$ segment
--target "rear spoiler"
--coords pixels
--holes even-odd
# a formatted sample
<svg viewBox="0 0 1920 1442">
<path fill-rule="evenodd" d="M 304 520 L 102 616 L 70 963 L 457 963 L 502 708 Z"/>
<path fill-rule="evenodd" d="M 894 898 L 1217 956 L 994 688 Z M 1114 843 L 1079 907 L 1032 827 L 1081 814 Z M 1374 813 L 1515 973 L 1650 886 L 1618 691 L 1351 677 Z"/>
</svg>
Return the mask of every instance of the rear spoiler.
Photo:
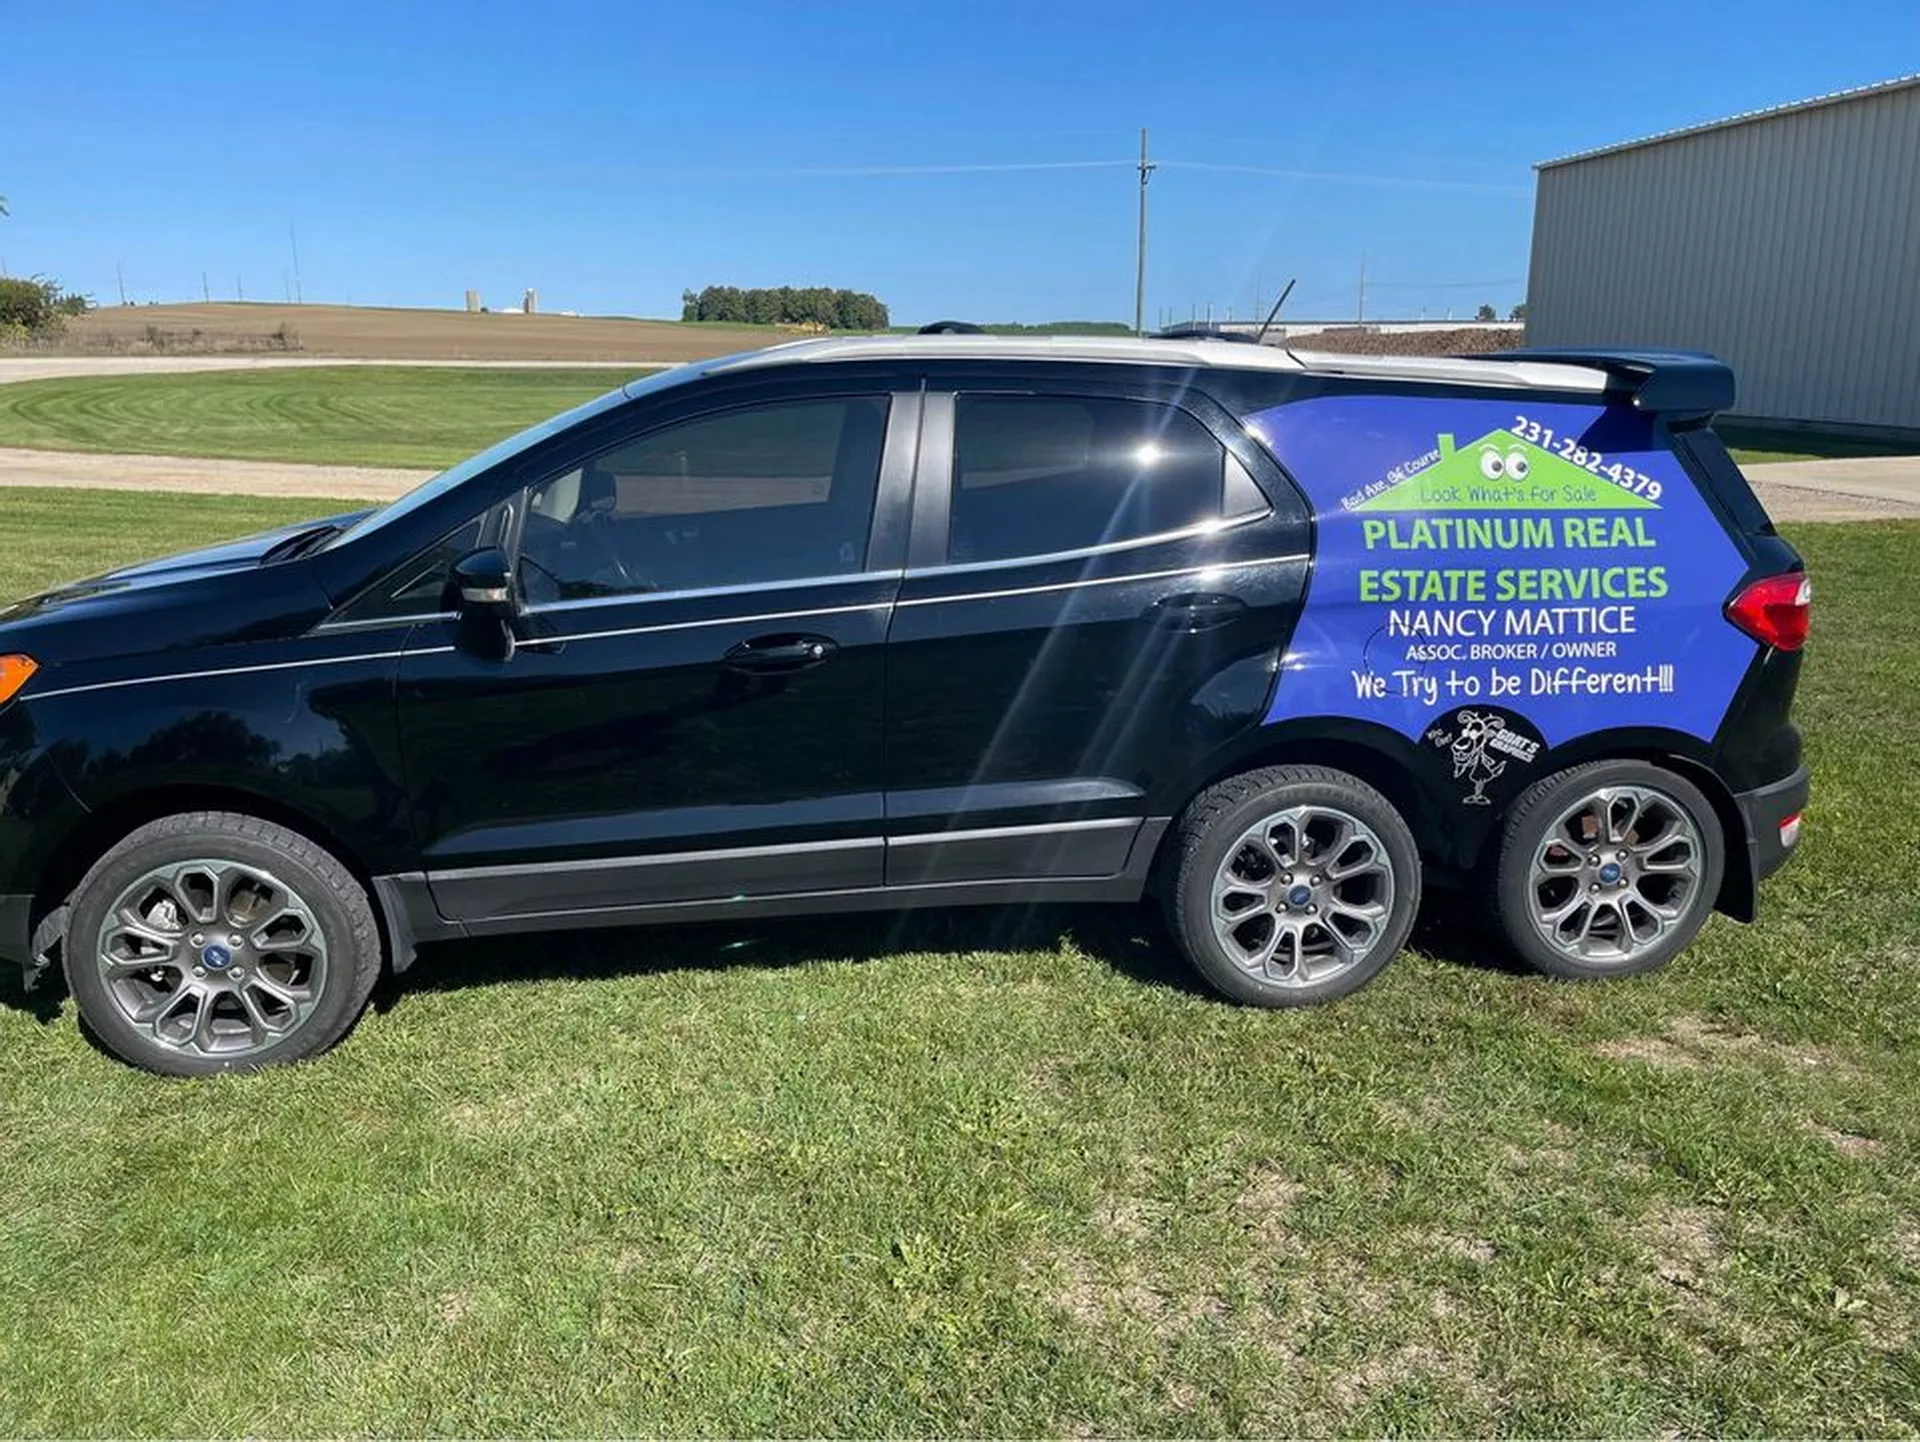
<svg viewBox="0 0 1920 1442">
<path fill-rule="evenodd" d="M 1490 361 L 1534 361 L 1582 366 L 1603 370 L 1609 378 L 1608 392 L 1628 396 L 1635 409 L 1660 413 L 1672 424 L 1701 424 L 1734 405 L 1735 381 L 1730 367 L 1706 352 L 1648 350 L 1644 351 L 1572 350 L 1521 348 L 1478 357 Z"/>
</svg>

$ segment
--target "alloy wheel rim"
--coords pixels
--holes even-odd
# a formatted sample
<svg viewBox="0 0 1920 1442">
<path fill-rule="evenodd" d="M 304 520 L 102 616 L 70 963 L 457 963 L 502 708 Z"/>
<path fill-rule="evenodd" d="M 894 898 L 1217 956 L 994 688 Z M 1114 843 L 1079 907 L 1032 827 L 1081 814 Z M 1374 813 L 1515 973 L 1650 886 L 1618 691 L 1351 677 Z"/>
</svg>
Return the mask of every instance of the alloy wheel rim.
<svg viewBox="0 0 1920 1442">
<path fill-rule="evenodd" d="M 1590 792 L 1561 810 L 1534 851 L 1527 882 L 1530 921 L 1544 941 L 1565 955 L 1590 964 L 1627 964 L 1638 960 L 1660 945 L 1689 912 L 1700 886 L 1704 847 L 1699 828 L 1684 807 L 1662 791 L 1640 786 L 1606 786 Z"/>
<path fill-rule="evenodd" d="M 1215 938 L 1238 967 L 1260 982 L 1297 989 L 1327 982 L 1365 963 L 1385 937 L 1395 898 L 1395 878 L 1386 847 L 1377 834 L 1359 818 L 1334 807 L 1299 804 L 1270 814 L 1246 829 L 1233 843 L 1215 874 L 1212 891 L 1212 921 Z"/>
<path fill-rule="evenodd" d="M 325 937 L 311 908 L 295 890 L 268 870 L 228 859 L 199 858 L 150 869 L 119 893 L 98 930 L 94 956 L 105 991 L 122 1018 L 154 1043 L 176 1052 L 231 1060 L 245 1057 L 278 1044 L 309 1022 L 325 989 L 329 957 Z"/>
</svg>

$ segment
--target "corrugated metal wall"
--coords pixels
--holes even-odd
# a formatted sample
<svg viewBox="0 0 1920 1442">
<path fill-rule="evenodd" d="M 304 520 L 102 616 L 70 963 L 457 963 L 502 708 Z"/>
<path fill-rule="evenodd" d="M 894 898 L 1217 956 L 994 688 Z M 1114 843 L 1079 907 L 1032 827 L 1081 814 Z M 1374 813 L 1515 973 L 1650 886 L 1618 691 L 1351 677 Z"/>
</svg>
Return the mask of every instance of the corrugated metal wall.
<svg viewBox="0 0 1920 1442">
<path fill-rule="evenodd" d="M 1528 299 L 1529 345 L 1624 345 L 1708 350 L 1735 366 L 1740 416 L 1920 429 L 1920 86 L 1909 86 L 1542 168 L 1539 172 Z"/>
</svg>

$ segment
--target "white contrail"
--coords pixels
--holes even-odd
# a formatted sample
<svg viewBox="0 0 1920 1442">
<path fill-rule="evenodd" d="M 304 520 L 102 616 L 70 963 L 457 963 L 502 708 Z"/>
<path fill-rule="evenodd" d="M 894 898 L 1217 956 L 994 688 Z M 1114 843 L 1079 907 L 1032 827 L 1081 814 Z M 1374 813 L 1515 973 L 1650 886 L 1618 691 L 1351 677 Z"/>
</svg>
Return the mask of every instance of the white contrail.
<svg viewBox="0 0 1920 1442">
<path fill-rule="evenodd" d="M 1372 175 L 1363 173 L 1314 171 L 1227 163 L 1176 160 L 1158 161 L 1161 168 L 1249 174 L 1310 181 L 1413 188 L 1458 190 L 1494 194 L 1521 196 L 1532 194 L 1528 187 L 1428 178 Z"/>
<path fill-rule="evenodd" d="M 1045 171 L 1133 167 L 1135 161 L 1115 159 L 1067 161 L 898 166 L 808 167 L 765 169 L 736 169 L 681 171 L 676 173 L 684 176 L 785 177 L 839 177 L 894 176 Z"/>
</svg>

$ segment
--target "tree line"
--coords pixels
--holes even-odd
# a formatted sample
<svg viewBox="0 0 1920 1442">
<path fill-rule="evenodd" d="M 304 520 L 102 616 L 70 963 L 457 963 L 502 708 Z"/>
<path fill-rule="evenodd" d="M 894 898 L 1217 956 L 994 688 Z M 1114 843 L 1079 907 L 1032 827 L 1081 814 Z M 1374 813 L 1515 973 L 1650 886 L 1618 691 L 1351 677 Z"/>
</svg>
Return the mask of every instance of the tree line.
<svg viewBox="0 0 1920 1442">
<path fill-rule="evenodd" d="M 742 288 L 730 286 L 709 286 L 699 291 L 683 291 L 683 321 L 709 321 L 756 324 L 816 325 L 840 330 L 881 330 L 889 325 L 888 308 L 870 293 L 823 287 Z"/>
</svg>

